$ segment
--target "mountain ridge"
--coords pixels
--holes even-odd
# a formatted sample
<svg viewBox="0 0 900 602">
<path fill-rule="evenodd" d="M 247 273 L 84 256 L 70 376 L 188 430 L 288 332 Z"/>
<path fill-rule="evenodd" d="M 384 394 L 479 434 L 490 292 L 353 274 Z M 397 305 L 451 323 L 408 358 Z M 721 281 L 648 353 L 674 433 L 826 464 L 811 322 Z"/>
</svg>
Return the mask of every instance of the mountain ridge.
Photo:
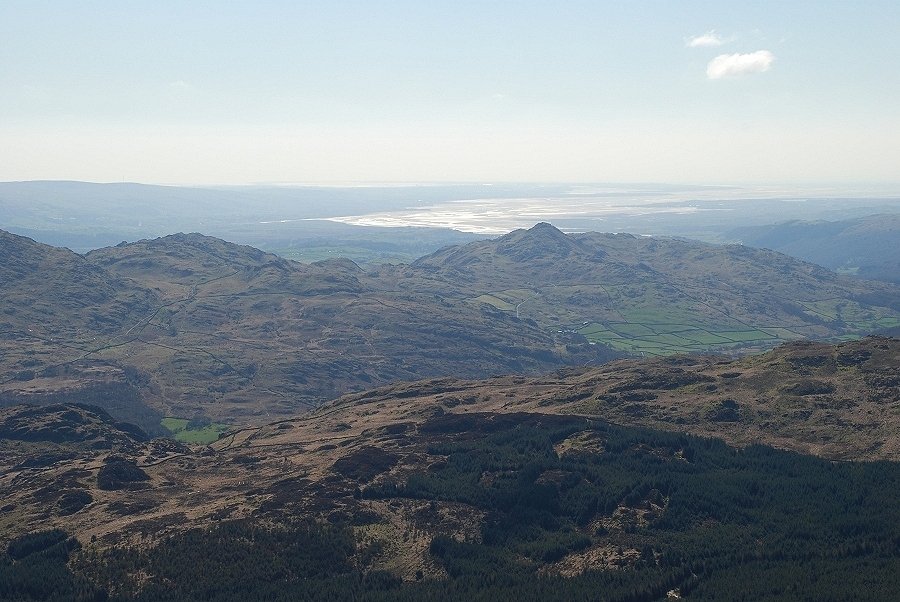
<svg viewBox="0 0 900 602">
<path fill-rule="evenodd" d="M 18 340 L 8 339 L 1 399 L 17 400 L 30 388 L 29 399 L 38 400 L 32 381 L 36 376 L 54 377 L 49 370 L 53 365 L 92 360 L 133 367 L 146 376 L 138 385 L 142 400 L 164 414 L 191 417 L 198 412 L 225 421 L 262 420 L 268 412 L 290 413 L 355 389 L 392 381 L 451 373 L 474 376 L 507 371 L 541 371 L 569 363 L 600 361 L 615 355 L 574 335 L 554 335 L 495 311 L 403 289 L 368 274 L 352 262 L 339 260 L 302 264 L 202 235 L 177 235 L 93 251 L 83 258 L 67 251 L 56 251 L 104 280 L 142 291 L 153 303 L 115 325 L 104 344 L 88 326 L 72 330 L 78 345 L 47 334 L 46 351 L 56 350 L 55 364 Z M 37 288 L 64 289 L 77 273 L 34 270 Z M 64 333 L 66 324 L 79 322 L 61 310 L 45 327 Z M 50 252 L 50 247 L 32 242 L 25 246 L 35 255 Z"/>
<path fill-rule="evenodd" d="M 368 267 L 341 260 L 303 264 L 199 234 L 180 234 L 92 251 L 83 257 L 10 235 L 25 255 L 63 257 L 73 269 L 42 269 L 33 261 L 30 276 L 5 289 L 16 293 L 4 299 L 0 403 L 86 398 L 94 403 L 125 393 L 116 416 L 155 433 L 152 416 L 197 417 L 228 424 L 260 423 L 273 415 L 286 416 L 350 392 L 395 382 L 446 376 L 477 378 L 503 373 L 536 374 L 569 365 L 598 364 L 625 353 L 653 355 L 706 350 L 752 351 L 790 339 L 852 337 L 900 323 L 900 295 L 892 285 L 850 279 L 773 252 L 668 239 L 604 234 L 567 235 L 547 223 L 497 239 L 448 248 L 409 264 Z M 95 275 L 72 308 L 56 292 L 82 288 L 83 274 Z M 92 297 L 108 289 L 110 302 L 92 307 Z M 93 315 L 112 322 L 102 328 L 89 320 Z M 38 321 L 45 334 L 27 332 Z"/>
<path fill-rule="evenodd" d="M 749 245 L 771 248 L 822 265 L 830 269 L 842 271 L 864 278 L 876 279 L 896 283 L 900 281 L 900 227 L 900 214 L 880 214 L 853 219 L 834 221 L 819 220 L 815 221 L 794 220 L 766 226 L 752 226 L 733 229 L 725 234 L 730 239 L 744 240 Z"/>
</svg>

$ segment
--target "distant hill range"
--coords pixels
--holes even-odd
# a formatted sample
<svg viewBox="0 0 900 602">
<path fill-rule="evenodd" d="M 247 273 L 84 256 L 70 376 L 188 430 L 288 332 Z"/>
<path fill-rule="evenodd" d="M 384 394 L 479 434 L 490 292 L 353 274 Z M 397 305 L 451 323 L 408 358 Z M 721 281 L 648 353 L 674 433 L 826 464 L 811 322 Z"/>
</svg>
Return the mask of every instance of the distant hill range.
<svg viewBox="0 0 900 602">
<path fill-rule="evenodd" d="M 675 239 L 592 233 L 566 235 L 548 224 L 539 224 L 531 229 L 516 231 L 498 239 L 444 249 L 414 262 L 410 269 L 431 274 L 431 279 L 471 293 L 472 299 L 547 326 L 574 330 L 592 340 L 626 352 L 648 355 L 663 355 L 681 352 L 750 348 L 767 348 L 787 339 L 851 336 L 896 326 L 900 302 L 895 285 L 854 280 L 780 253 L 738 245 L 715 245 Z"/>
<path fill-rule="evenodd" d="M 747 245 L 772 249 L 845 273 L 864 278 L 882 280 L 896 283 L 900 282 L 900 214 L 883 214 L 838 221 L 804 221 L 796 220 L 768 226 L 752 226 L 734 229 L 726 234 L 727 238 L 741 241 Z"/>
<path fill-rule="evenodd" d="M 0 237 L 2 363 L 0 393 L 2 402 L 79 400 L 102 405 L 117 404 L 118 416 L 148 427 L 148 407 L 160 414 L 191 417 L 199 414 L 225 421 L 265 420 L 267 415 L 291 414 L 347 392 L 397 381 L 442 375 L 481 377 L 499 373 L 536 373 L 567 365 L 601 363 L 618 355 L 605 347 L 591 345 L 578 334 L 553 332 L 487 305 L 468 303 L 466 291 L 449 297 L 411 287 L 401 272 L 367 273 L 347 259 L 305 264 L 201 235 L 177 235 L 99 250 L 83 256 L 4 232 Z"/>
<path fill-rule="evenodd" d="M 340 395 L 400 381 L 442 376 L 481 378 L 496 374 L 537 374 L 565 366 L 597 365 L 624 354 L 661 355 L 691 351 L 750 351 L 769 348 L 785 340 L 851 338 L 900 324 L 900 287 L 850 278 L 776 252 L 671 239 L 589 233 L 568 236 L 546 223 L 492 240 L 449 247 L 409 264 L 375 266 L 365 270 L 347 259 L 301 264 L 255 249 L 196 234 L 180 234 L 100 249 L 83 256 L 7 233 L 0 234 L 0 403 L 76 401 L 98 404 L 116 416 L 154 433 L 162 416 L 206 419 L 228 424 L 259 423 L 315 406 Z"/>
</svg>

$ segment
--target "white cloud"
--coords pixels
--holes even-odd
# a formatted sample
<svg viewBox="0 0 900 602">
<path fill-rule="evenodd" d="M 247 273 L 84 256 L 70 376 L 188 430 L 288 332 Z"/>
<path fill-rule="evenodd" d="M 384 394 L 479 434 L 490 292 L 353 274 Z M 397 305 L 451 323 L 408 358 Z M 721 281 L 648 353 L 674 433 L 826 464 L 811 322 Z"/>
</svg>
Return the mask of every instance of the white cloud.
<svg viewBox="0 0 900 602">
<path fill-rule="evenodd" d="M 703 34 L 691 37 L 686 42 L 686 46 L 691 48 L 702 47 L 717 47 L 723 45 L 726 41 L 718 33 L 713 30 L 711 30 Z"/>
<path fill-rule="evenodd" d="M 767 50 L 760 50 L 755 52 L 742 54 L 740 53 L 719 55 L 710 61 L 707 67 L 707 75 L 709 79 L 719 79 L 731 77 L 737 77 L 753 73 L 758 73 L 768 71 L 775 59 L 774 54 Z"/>
</svg>

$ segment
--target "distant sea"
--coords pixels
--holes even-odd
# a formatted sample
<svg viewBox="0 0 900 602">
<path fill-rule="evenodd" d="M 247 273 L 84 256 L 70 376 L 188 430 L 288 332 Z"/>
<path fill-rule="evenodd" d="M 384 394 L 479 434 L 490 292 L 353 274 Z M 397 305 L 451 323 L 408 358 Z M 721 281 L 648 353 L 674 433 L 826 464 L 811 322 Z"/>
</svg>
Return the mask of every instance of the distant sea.
<svg viewBox="0 0 900 602">
<path fill-rule="evenodd" d="M 534 196 L 467 198 L 424 204 L 417 203 L 409 208 L 363 214 L 329 217 L 329 221 L 362 226 L 450 228 L 461 231 L 489 235 L 502 234 L 518 228 L 526 228 L 542 221 L 553 223 L 568 231 L 610 231 L 611 227 L 635 228 L 643 225 L 657 231 L 667 231 L 663 224 L 682 221 L 691 215 L 695 223 L 728 221 L 746 226 L 745 221 L 764 223 L 794 219 L 844 219 L 864 213 L 900 211 L 900 187 L 768 187 L 639 185 L 635 187 L 622 186 L 582 185 L 548 195 L 536 186 Z"/>
</svg>

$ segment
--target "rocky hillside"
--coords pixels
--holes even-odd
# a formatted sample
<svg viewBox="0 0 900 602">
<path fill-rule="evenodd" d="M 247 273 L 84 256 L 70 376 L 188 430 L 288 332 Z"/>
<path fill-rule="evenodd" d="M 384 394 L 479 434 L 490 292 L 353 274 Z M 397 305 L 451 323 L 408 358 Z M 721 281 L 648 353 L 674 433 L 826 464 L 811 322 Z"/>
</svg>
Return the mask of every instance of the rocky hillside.
<svg viewBox="0 0 900 602">
<path fill-rule="evenodd" d="M 741 353 L 769 348 L 784 340 L 851 338 L 900 324 L 899 288 L 847 278 L 774 252 L 667 239 L 597 234 L 566 235 L 547 223 L 493 240 L 448 248 L 410 264 L 363 269 L 347 259 L 303 264 L 199 234 L 180 234 L 106 248 L 81 256 L 9 234 L 0 239 L 5 257 L 0 322 L 0 403 L 81 401 L 102 405 L 117 416 L 157 433 L 161 416 L 236 424 L 261 423 L 319 405 L 340 395 L 398 382 L 434 377 L 481 378 L 498 374 L 535 375 L 566 366 L 598 365 L 623 354 L 651 356 L 722 350 Z"/>
<path fill-rule="evenodd" d="M 573 330 L 593 340 L 627 352 L 660 355 L 683 352 L 734 349 L 764 349 L 786 340 L 859 335 L 898 325 L 900 290 L 893 285 L 855 280 L 776 252 L 738 245 L 713 245 L 684 240 L 616 234 L 589 233 L 566 235 L 547 223 L 528 230 L 519 230 L 497 239 L 446 249 L 417 260 L 412 267 L 430 274 L 430 282 L 448 282 L 471 291 L 472 302 L 486 303 L 550 327 Z"/>
<path fill-rule="evenodd" d="M 278 482 L 303 484 L 304 495 L 319 496 L 342 469 L 375 475 L 396 465 L 411 469 L 429 464 L 423 447 L 436 432 L 427 427 L 454 416 L 455 432 L 477 433 L 531 415 L 569 416 L 722 439 L 737 448 L 762 444 L 836 460 L 900 460 L 900 339 L 868 338 L 860 341 L 836 345 L 791 343 L 764 354 L 732 360 L 718 356 L 616 362 L 590 369 L 570 369 L 539 377 L 506 376 L 477 381 L 444 378 L 405 383 L 340 398 L 307 415 L 281 420 L 264 426 L 233 430 L 206 450 L 144 441 L 144 435 L 91 406 L 18 406 L 0 412 L 5 476 L 0 485 L 4 494 L 20 500 L 23 525 L 44 515 L 45 509 L 28 503 L 29 489 L 16 490 L 22 479 L 47 485 L 74 468 L 69 461 L 30 472 L 15 467 L 36 444 L 78 445 L 83 486 L 94 495 L 91 474 L 111 455 L 128 457 L 149 474 L 153 487 L 137 495 L 152 512 L 139 518 L 185 515 L 198 520 L 221 513 L 243 515 L 267 506 L 266 501 L 278 496 Z M 83 535 L 105 535 L 123 528 L 121 517 L 112 522 L 103 504 L 92 506 L 76 529 Z M 372 467 L 353 468 L 352 457 L 363 463 Z M 164 460 L 176 448 L 178 457 Z"/>
<path fill-rule="evenodd" d="M 229 433 L 212 446 L 189 448 L 164 440 L 147 441 L 89 407 L 16 408 L 0 415 L 0 426 L 13 435 L 0 440 L 0 536 L 13 550 L 73 535 L 86 549 L 72 553 L 71 577 L 129 599 L 159 588 L 174 597 L 199 596 L 192 587 L 260 592 L 265 582 L 290 592 L 297 574 L 308 574 L 305 588 L 329 588 L 378 578 L 387 600 L 419 596 L 459 599 L 489 590 L 500 575 L 523 595 L 552 581 L 551 600 L 593 589 L 643 591 L 650 601 L 671 590 L 723 593 L 736 583 L 753 599 L 767 599 L 757 588 L 762 574 L 771 591 L 819 591 L 821 574 L 841 575 L 829 591 L 858 588 L 859 562 L 879 585 L 895 572 L 883 562 L 896 534 L 896 488 L 899 484 L 900 340 L 872 338 L 836 345 L 793 343 L 764 354 L 734 360 L 716 356 L 619 362 L 591 369 L 569 369 L 543 377 L 500 377 L 478 382 L 435 378 L 343 397 L 307 415 Z M 207 581 L 210 571 L 228 575 L 240 557 L 248 576 L 240 583 Z M 331 566 L 307 565 L 288 542 L 303 541 Z M 165 558 L 194 558 L 171 575 Z M 811 574 L 781 573 L 805 558 Z M 23 557 L 5 566 L 29 566 Z"/>
<path fill-rule="evenodd" d="M 537 373 L 561 366 L 601 363 L 617 355 L 572 333 L 555 333 L 491 308 L 466 303 L 456 298 L 418 292 L 366 272 L 348 260 L 332 260 L 309 265 L 290 261 L 254 249 L 195 234 L 177 235 L 100 250 L 83 257 L 7 234 L 9 270 L 19 270 L 3 281 L 11 293 L 3 298 L 5 349 L 0 366 L 0 400 L 6 403 L 28 400 L 102 402 L 108 395 L 92 393 L 100 383 L 107 389 L 122 383 L 134 400 L 131 413 L 117 414 L 152 430 L 145 407 L 159 414 L 191 418 L 197 415 L 229 423 L 267 420 L 267 416 L 291 414 L 348 392 L 391 382 L 443 375 L 482 377 L 498 373 Z"/>
</svg>

